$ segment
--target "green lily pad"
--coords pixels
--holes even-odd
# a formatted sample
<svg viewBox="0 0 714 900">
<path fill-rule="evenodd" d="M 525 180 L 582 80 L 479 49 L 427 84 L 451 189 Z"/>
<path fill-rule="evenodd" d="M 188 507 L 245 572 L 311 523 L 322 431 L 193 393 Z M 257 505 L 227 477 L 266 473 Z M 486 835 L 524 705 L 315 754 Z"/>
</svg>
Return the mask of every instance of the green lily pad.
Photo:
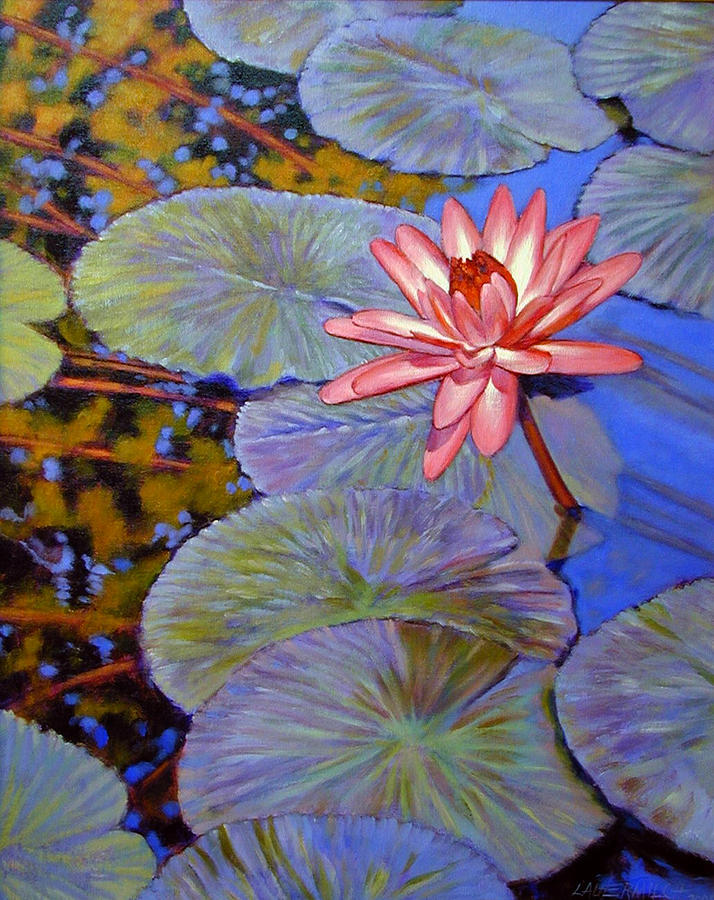
<svg viewBox="0 0 714 900">
<path fill-rule="evenodd" d="M 295 815 L 223 825 L 203 836 L 191 847 L 169 861 L 153 885 L 141 895 L 141 900 L 157 896 L 169 900 L 202 900 L 208 896 L 217 900 L 292 900 L 297 897 L 308 897 L 314 900 L 339 900 L 362 897 L 389 900 L 506 900 L 513 896 L 488 861 L 467 845 L 409 823 L 365 817 L 312 817 Z"/>
<path fill-rule="evenodd" d="M 557 707 L 569 746 L 612 804 L 632 812 L 651 828 L 667 836 L 685 850 L 714 859 L 714 773 L 711 762 L 714 745 L 714 661 L 712 656 L 714 609 L 714 579 L 702 579 L 664 593 L 634 609 L 624 611 L 578 643 L 557 678 Z"/>
<path fill-rule="evenodd" d="M 439 626 L 373 620 L 314 630 L 278 643 L 255 654 L 195 716 L 179 768 L 179 797 L 190 825 L 200 833 L 225 822 L 288 813 L 371 815 L 413 821 L 466 839 L 491 858 L 507 879 L 537 878 L 559 868 L 599 836 L 610 820 L 586 784 L 578 779 L 556 733 L 549 708 L 554 666 L 546 665 L 507 675 L 515 657 L 508 648 Z"/>
<path fill-rule="evenodd" d="M 438 0 L 252 0 L 248 3 L 231 0 L 184 0 L 184 8 L 194 32 L 203 43 L 219 55 L 231 60 L 240 60 L 253 66 L 286 72 L 296 73 L 311 50 L 332 29 L 357 19 L 378 18 L 402 12 L 432 13 L 443 14 L 451 11 L 461 3 Z"/>
<path fill-rule="evenodd" d="M 714 118 L 711 114 L 710 96 L 712 73 L 714 69 L 714 4 L 683 2 L 628 2 L 615 5 L 594 22 L 581 40 L 574 53 L 574 66 L 580 86 L 586 93 L 599 98 L 621 97 L 631 114 L 635 127 L 661 142 L 674 147 L 706 153 L 714 151 Z"/>
<path fill-rule="evenodd" d="M 453 18 L 399 16 L 379 21 L 358 21 L 329 33 L 306 60 L 299 82 L 301 101 L 314 129 L 349 149 L 373 159 L 390 162 L 399 172 L 437 172 L 465 176 L 525 169 L 546 158 L 550 146 L 575 151 L 595 146 L 612 134 L 615 128 L 596 105 L 577 91 L 567 47 L 551 39 L 525 31 L 504 29 Z"/>
<path fill-rule="evenodd" d="M 235 437 L 236 455 L 258 490 L 268 494 L 345 486 L 415 488 L 442 496 L 453 496 L 488 511 L 512 526 L 524 544 L 546 555 L 562 522 L 519 426 L 515 429 L 505 449 L 491 459 L 481 457 L 468 439 L 453 463 L 438 480 L 430 482 L 423 477 L 422 458 L 431 423 L 434 385 L 419 386 L 379 397 L 333 406 L 322 403 L 312 385 L 287 385 L 274 388 L 265 398 L 244 404 L 239 414 Z M 541 395 L 532 400 L 533 411 L 549 448 L 571 490 L 581 503 L 610 516 L 617 507 L 617 477 L 622 462 L 594 414 L 575 397 L 553 400 Z M 581 549 L 593 536 L 581 527 L 576 533 L 571 549 Z"/>
<path fill-rule="evenodd" d="M 61 279 L 55 272 L 9 241 L 0 241 L 0 321 L 2 325 L 2 341 L 0 345 L 0 403 L 13 402 L 41 388 L 58 367 L 63 355 L 56 344 L 33 329 L 30 324 L 55 319 L 65 308 L 65 293 Z"/>
<path fill-rule="evenodd" d="M 595 261 L 603 260 L 625 246 L 642 254 L 644 263 L 627 285 L 627 292 L 659 304 L 669 304 L 685 310 L 697 310 L 710 317 L 714 316 L 714 257 L 711 252 L 714 235 L 714 202 L 711 197 L 714 180 L 714 156 L 705 157 L 661 147 L 637 146 L 616 154 L 601 164 L 584 190 L 578 208 L 579 215 L 586 215 L 596 211 L 602 215 L 602 223 L 590 254 Z"/>
<path fill-rule="evenodd" d="M 149 205 L 120 217 L 95 241 L 86 246 L 74 272 L 74 300 L 90 327 L 100 332 L 107 344 L 148 361 L 205 375 L 218 371 L 233 375 L 243 387 L 261 387 L 288 375 L 303 380 L 324 380 L 365 359 L 364 346 L 354 342 L 336 340 L 323 332 L 324 320 L 371 306 L 407 311 L 409 305 L 367 249 L 372 238 L 392 237 L 398 224 L 409 223 L 437 237 L 439 228 L 432 220 L 363 201 L 243 188 L 210 189 L 198 188 Z M 379 347 L 367 352 L 378 356 Z"/>
<path fill-rule="evenodd" d="M 223 685 L 232 669 L 262 647 L 312 628 L 367 618 L 417 619 L 440 623 L 500 642 L 523 654 L 549 659 L 558 658 L 576 630 L 569 589 L 540 562 L 510 555 L 518 540 L 504 524 L 453 499 L 441 499 L 418 491 L 384 491 L 308 492 L 300 496 L 268 498 L 210 526 L 180 548 L 153 586 L 144 604 L 142 642 L 150 660 L 154 679 L 165 694 L 192 710 Z"/>
<path fill-rule="evenodd" d="M 126 792 L 116 775 L 81 749 L 68 744 L 56 735 L 26 723 L 8 712 L 0 712 L 0 879 L 2 896 L 12 900 L 24 900 L 33 895 L 48 900 L 85 900 L 90 897 L 100 900 L 123 900 L 134 895 L 153 876 L 156 860 L 142 836 L 119 830 L 118 824 L 125 811 Z"/>
</svg>

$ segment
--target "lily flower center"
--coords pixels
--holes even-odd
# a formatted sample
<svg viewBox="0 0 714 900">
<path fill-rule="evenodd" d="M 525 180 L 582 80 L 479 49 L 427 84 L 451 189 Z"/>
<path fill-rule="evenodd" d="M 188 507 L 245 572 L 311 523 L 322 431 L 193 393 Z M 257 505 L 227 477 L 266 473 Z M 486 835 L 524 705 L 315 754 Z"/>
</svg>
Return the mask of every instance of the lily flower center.
<svg viewBox="0 0 714 900">
<path fill-rule="evenodd" d="M 480 296 L 483 285 L 489 283 L 493 274 L 498 273 L 507 281 L 517 299 L 518 293 L 516 284 L 511 274 L 503 264 L 484 251 L 479 250 L 474 252 L 470 259 L 450 258 L 449 265 L 449 292 L 452 296 L 457 289 L 463 294 L 471 307 L 477 311 L 480 311 Z"/>
</svg>

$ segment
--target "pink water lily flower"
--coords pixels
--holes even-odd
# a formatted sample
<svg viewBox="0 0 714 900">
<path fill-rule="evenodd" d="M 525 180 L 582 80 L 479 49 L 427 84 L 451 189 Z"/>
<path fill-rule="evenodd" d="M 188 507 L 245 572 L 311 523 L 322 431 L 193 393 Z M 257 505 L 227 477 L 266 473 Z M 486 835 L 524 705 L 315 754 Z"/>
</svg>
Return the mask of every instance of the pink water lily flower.
<svg viewBox="0 0 714 900">
<path fill-rule="evenodd" d="M 518 410 L 519 376 L 546 373 L 585 375 L 624 373 L 637 369 L 643 360 L 631 350 L 593 342 L 551 339 L 552 335 L 583 317 L 615 292 L 638 270 L 642 259 L 638 253 L 622 253 L 593 266 L 584 262 L 600 221 L 596 215 L 567 222 L 546 233 L 546 203 L 544 191 L 536 190 L 519 219 L 509 189 L 500 185 L 493 197 L 482 233 L 465 210 L 453 197 L 446 202 L 441 223 L 442 249 L 413 225 L 400 225 L 396 231 L 396 244 L 378 238 L 371 243 L 372 253 L 415 310 L 417 317 L 382 309 L 365 309 L 349 317 L 329 319 L 324 326 L 329 335 L 390 347 L 399 350 L 356 367 L 322 387 L 319 394 L 324 403 L 335 404 L 378 395 L 430 380 L 440 380 L 433 408 L 433 425 L 427 440 L 423 466 L 426 479 L 434 480 L 451 464 L 469 432 L 480 453 L 489 457 L 503 448 L 513 429 Z"/>
</svg>

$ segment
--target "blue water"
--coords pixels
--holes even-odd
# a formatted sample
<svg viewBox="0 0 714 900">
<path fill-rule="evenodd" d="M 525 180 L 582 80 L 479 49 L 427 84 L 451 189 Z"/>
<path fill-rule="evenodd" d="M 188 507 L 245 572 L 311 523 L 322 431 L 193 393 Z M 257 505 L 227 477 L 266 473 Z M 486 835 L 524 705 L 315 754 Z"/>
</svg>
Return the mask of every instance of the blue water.
<svg viewBox="0 0 714 900">
<path fill-rule="evenodd" d="M 585 553 L 569 559 L 561 571 L 575 590 L 580 627 L 587 632 L 626 607 L 640 603 L 673 584 L 714 573 L 714 372 L 711 368 L 714 348 L 714 324 L 698 316 L 652 306 L 644 302 L 618 297 L 610 300 L 563 335 L 630 346 L 645 356 L 646 368 L 633 376 L 593 378 L 593 387 L 580 398 L 595 411 L 623 460 L 620 509 L 614 521 L 588 512 L 585 521 L 602 534 L 603 540 Z M 573 217 L 580 193 L 600 162 L 626 146 L 619 133 L 593 149 L 577 153 L 553 150 L 546 161 L 512 174 L 481 177 L 473 188 L 457 195 L 478 224 L 484 221 L 496 185 L 507 183 L 520 210 L 537 187 L 545 189 L 548 202 L 548 228 Z M 573 45 L 594 19 L 614 4 L 602 2 L 466 2 L 458 14 L 469 19 L 533 31 Z M 428 200 L 426 214 L 438 220 L 446 198 L 442 193 Z M 659 391 L 654 384 L 664 380 Z"/>
<path fill-rule="evenodd" d="M 592 387 L 579 398 L 596 412 L 623 462 L 619 481 L 619 507 L 614 519 L 586 510 L 584 521 L 601 535 L 599 543 L 565 561 L 560 572 L 573 588 L 579 625 L 585 634 L 622 610 L 645 601 L 675 584 L 714 573 L 714 321 L 653 306 L 640 300 L 616 296 L 563 335 L 632 347 L 645 358 L 645 367 L 633 375 L 592 378 Z M 578 154 L 552 150 L 547 160 L 519 173 L 481 177 L 473 188 L 457 194 L 476 222 L 482 225 L 495 187 L 504 182 L 514 195 L 517 209 L 522 209 L 536 187 L 545 188 L 548 201 L 548 228 L 574 217 L 578 197 L 598 164 L 625 146 L 619 134 L 595 148 Z M 618 874 L 599 874 L 580 886 L 592 896 L 682 898 L 712 897 L 712 879 L 685 873 L 641 847 L 639 851 L 622 850 L 615 865 Z M 597 2 L 466 2 L 458 15 L 484 22 L 526 29 L 573 45 L 596 17 L 614 4 Z M 426 206 L 426 214 L 439 220 L 446 197 L 433 196 Z"/>
</svg>

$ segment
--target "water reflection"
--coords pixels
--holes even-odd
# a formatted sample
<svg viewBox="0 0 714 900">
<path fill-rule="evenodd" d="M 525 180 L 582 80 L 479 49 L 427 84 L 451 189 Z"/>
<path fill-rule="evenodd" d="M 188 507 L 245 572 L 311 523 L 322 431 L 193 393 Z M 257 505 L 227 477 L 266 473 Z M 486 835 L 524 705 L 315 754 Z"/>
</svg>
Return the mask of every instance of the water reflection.
<svg viewBox="0 0 714 900">
<path fill-rule="evenodd" d="M 583 519 L 604 537 L 600 543 L 566 561 L 561 570 L 576 592 L 578 617 L 582 630 L 589 631 L 624 608 L 641 602 L 679 582 L 714 573 L 714 372 L 709 365 L 714 344 L 714 324 L 694 315 L 683 314 L 623 298 L 613 298 L 568 333 L 586 339 L 615 340 L 642 353 L 646 364 L 642 371 L 619 379 L 598 378 L 594 388 L 579 397 L 595 411 L 623 460 L 624 468 L 618 479 L 620 495 L 617 515 L 613 520 L 587 510 Z"/>
</svg>

